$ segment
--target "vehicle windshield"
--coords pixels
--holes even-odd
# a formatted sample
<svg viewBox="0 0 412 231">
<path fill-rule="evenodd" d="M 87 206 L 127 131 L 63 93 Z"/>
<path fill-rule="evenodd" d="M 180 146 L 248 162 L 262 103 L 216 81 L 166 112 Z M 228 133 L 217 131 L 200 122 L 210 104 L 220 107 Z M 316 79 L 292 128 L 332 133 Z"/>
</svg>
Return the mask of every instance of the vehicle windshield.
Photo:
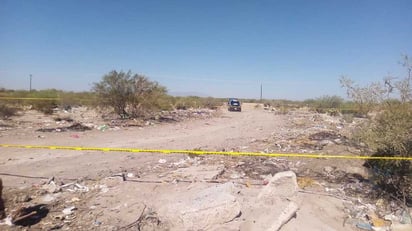
<svg viewBox="0 0 412 231">
<path fill-rule="evenodd" d="M 233 100 L 229 103 L 233 106 L 237 106 L 240 105 L 240 102 L 236 100 Z"/>
</svg>

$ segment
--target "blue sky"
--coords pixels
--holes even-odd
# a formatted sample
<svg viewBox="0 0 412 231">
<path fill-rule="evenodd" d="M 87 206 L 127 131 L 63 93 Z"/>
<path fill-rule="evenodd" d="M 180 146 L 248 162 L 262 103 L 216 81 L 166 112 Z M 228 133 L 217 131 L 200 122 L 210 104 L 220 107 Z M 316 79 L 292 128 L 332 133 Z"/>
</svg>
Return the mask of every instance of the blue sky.
<svg viewBox="0 0 412 231">
<path fill-rule="evenodd" d="M 262 83 L 264 98 L 287 99 L 305 99 L 328 95 L 345 96 L 345 90 L 340 88 L 338 78 L 345 74 L 361 84 L 379 80 L 388 75 L 400 76 L 405 72 L 398 63 L 402 54 L 412 55 L 412 0 L 381 1 L 377 0 L 280 1 L 274 0 L 256 1 L 237 0 L 177 1 L 166 0 L 138 1 L 92 1 L 59 0 L 55 1 L 29 0 L 0 0 L 0 87 L 15 89 L 29 89 L 29 74 L 33 75 L 33 88 L 38 89 L 52 88 L 75 91 L 90 90 L 93 83 L 101 80 L 102 76 L 112 70 L 130 70 L 135 73 L 143 74 L 167 87 L 170 92 L 193 92 L 216 97 L 259 98 Z"/>
</svg>

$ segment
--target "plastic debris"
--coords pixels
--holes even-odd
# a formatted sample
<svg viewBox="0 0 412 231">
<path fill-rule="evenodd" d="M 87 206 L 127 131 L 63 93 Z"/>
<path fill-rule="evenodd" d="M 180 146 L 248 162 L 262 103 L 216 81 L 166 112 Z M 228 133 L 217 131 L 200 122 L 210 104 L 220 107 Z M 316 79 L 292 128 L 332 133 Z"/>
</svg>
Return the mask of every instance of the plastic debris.
<svg viewBox="0 0 412 231">
<path fill-rule="evenodd" d="M 403 210 L 402 215 L 401 213 L 400 223 L 403 224 L 412 224 L 412 220 L 411 216 L 407 210 Z"/>
<path fill-rule="evenodd" d="M 72 214 L 75 209 L 76 211 L 76 207 L 74 206 L 69 207 L 62 210 L 63 214 L 67 215 L 71 215 Z"/>
<path fill-rule="evenodd" d="M 372 225 L 366 222 L 358 222 L 356 225 L 357 228 L 364 230 L 368 230 L 372 231 L 373 230 Z"/>
<path fill-rule="evenodd" d="M 77 183 L 71 183 L 67 184 L 60 186 L 60 188 L 65 189 L 70 192 L 88 192 L 89 190 L 90 189 L 86 186 L 81 185 Z"/>
<path fill-rule="evenodd" d="M 97 129 L 104 132 L 105 131 L 109 128 L 108 127 L 107 125 L 100 125 L 102 126 L 98 126 Z"/>
</svg>

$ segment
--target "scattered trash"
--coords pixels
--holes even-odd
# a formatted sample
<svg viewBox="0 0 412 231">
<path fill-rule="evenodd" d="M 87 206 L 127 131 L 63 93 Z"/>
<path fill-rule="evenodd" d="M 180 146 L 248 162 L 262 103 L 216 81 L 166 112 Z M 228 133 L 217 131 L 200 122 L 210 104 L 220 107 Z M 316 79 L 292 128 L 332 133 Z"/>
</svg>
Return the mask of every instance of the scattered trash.
<svg viewBox="0 0 412 231">
<path fill-rule="evenodd" d="M 41 128 L 36 130 L 36 131 L 43 132 L 59 132 L 76 131 L 82 131 L 91 130 L 91 128 L 87 126 L 83 125 L 80 123 L 74 123 L 73 125 L 64 127 L 52 128 Z"/>
<path fill-rule="evenodd" d="M 109 128 L 107 125 L 100 125 L 102 126 L 98 126 L 97 129 L 104 132 L 105 131 Z"/>
<path fill-rule="evenodd" d="M 47 192 L 52 193 L 56 193 L 60 191 L 62 189 L 53 181 L 51 181 L 51 182 L 47 184 L 42 186 L 42 188 L 46 190 Z"/>
<path fill-rule="evenodd" d="M 67 215 L 71 215 L 72 214 L 75 209 L 76 211 L 76 207 L 74 206 L 69 207 L 62 210 L 63 214 Z"/>
<path fill-rule="evenodd" d="M 185 159 L 181 159 L 178 161 L 173 163 L 173 165 L 180 168 L 184 167 L 188 167 L 188 164 L 186 160 Z"/>
<path fill-rule="evenodd" d="M 68 183 L 70 184 L 66 184 L 59 187 L 63 189 L 64 189 L 70 192 L 88 192 L 89 190 L 90 189 L 86 186 L 81 185 L 77 183 Z"/>
<path fill-rule="evenodd" d="M 402 224 L 412 224 L 412 220 L 411 215 L 406 209 L 404 210 L 403 210 L 401 215 L 400 222 Z"/>
<path fill-rule="evenodd" d="M 356 225 L 357 228 L 364 230 L 368 230 L 372 231 L 373 230 L 372 225 L 366 222 L 358 222 Z"/>
<path fill-rule="evenodd" d="M 7 216 L 4 220 L 4 223 L 0 223 L 0 225 L 4 225 L 3 224 L 10 226 L 13 226 L 12 220 L 11 216 Z"/>
<path fill-rule="evenodd" d="M 390 225 L 391 224 L 387 224 L 389 223 L 383 219 L 379 218 L 379 216 L 374 213 L 372 213 L 368 215 L 368 217 L 370 221 L 371 222 L 373 227 L 382 227 Z"/>
<path fill-rule="evenodd" d="M 74 197 L 69 201 L 68 202 L 68 203 L 72 203 L 81 201 L 78 197 Z"/>
<path fill-rule="evenodd" d="M 41 201 L 44 203 L 49 203 L 56 200 L 56 197 L 51 194 L 47 194 L 45 195 L 41 198 Z"/>
<path fill-rule="evenodd" d="M 182 159 L 154 159 L 145 166 L 123 166 L 119 169 L 110 168 L 98 172 L 98 178 L 90 179 L 88 174 L 84 179 L 67 184 L 52 179 L 45 184 L 33 184 L 24 195 L 20 193 L 17 200 L 10 200 L 12 204 L 31 202 L 30 194 L 34 201 L 46 204 L 59 214 L 41 221 L 34 229 L 52 230 L 61 228 L 72 229 L 94 229 L 109 230 L 113 228 L 108 225 L 107 217 L 113 215 L 105 212 L 109 210 L 121 216 L 126 214 L 121 210 L 127 206 L 126 212 L 132 211 L 136 198 L 147 200 L 151 191 L 143 196 L 133 193 L 136 188 L 140 190 L 140 186 L 148 184 L 153 186 L 153 193 L 164 193 L 163 189 L 170 186 L 179 190 L 190 189 L 195 189 L 200 185 L 220 185 L 224 182 L 232 182 L 236 187 L 235 197 L 245 196 L 248 192 L 271 186 L 270 178 L 264 179 L 281 171 L 290 170 L 298 172 L 297 183 L 301 189 L 316 185 L 323 189 L 313 188 L 321 195 L 326 195 L 351 202 L 350 206 L 345 206 L 345 211 L 352 222 L 347 225 L 365 230 L 386 230 L 388 220 L 400 227 L 410 227 L 411 218 L 408 212 L 401 212 L 400 206 L 394 206 L 384 198 L 376 201 L 376 197 L 366 198 L 369 192 L 368 180 L 354 177 L 346 169 L 342 170 L 340 163 L 325 160 L 327 167 L 316 166 L 316 170 L 310 169 L 303 171 L 301 167 L 309 163 L 305 160 L 297 161 L 286 158 L 232 157 L 184 155 Z M 318 115 L 312 120 L 313 114 L 309 113 L 300 117 L 295 123 L 299 128 L 282 126 L 269 137 L 247 137 L 246 142 L 220 145 L 216 146 L 216 150 L 226 150 L 239 151 L 247 149 L 276 153 L 280 151 L 288 153 L 310 153 L 325 147 L 322 153 L 332 152 L 336 148 L 346 148 L 346 126 L 339 125 L 338 118 L 334 121 L 325 115 Z M 92 127 L 100 131 L 125 129 L 129 126 L 143 127 L 145 122 L 149 125 L 183 120 L 187 118 L 208 116 L 210 112 L 195 110 L 167 112 L 148 121 L 138 120 L 112 120 L 106 125 L 96 126 L 98 122 L 79 124 L 72 121 L 42 122 L 35 126 L 44 126 L 43 131 L 54 132 L 79 131 Z M 38 216 L 37 212 L 21 212 L 15 222 Z M 141 228 L 151 213 L 143 211 L 141 218 L 133 228 Z M 99 179 L 112 178 L 119 175 L 123 180 L 131 178 L 129 182 L 121 182 L 119 177 L 106 182 L 109 186 L 103 184 Z M 65 136 L 78 139 L 83 136 L 78 132 L 70 132 Z M 111 197 L 116 200 L 116 209 L 111 210 L 112 204 L 106 203 Z M 203 144 L 202 150 L 214 149 L 214 144 Z M 372 211 L 380 216 L 370 215 L 369 220 L 363 220 Z M 170 141 L 179 146 L 179 137 Z M 212 202 L 220 197 L 222 193 L 210 198 Z M 127 187 L 129 195 L 124 196 L 123 187 Z M 297 116 L 292 110 L 287 117 Z M 83 218 L 75 210 L 81 210 Z M 267 197 L 269 202 L 276 197 Z M 52 135 L 47 135 L 47 139 L 53 139 Z M 212 120 L 205 125 L 215 124 Z M 112 175 L 121 170 L 122 174 Z M 187 204 L 188 208 L 195 203 Z M 233 222 L 241 221 L 244 217 Z M 153 219 L 159 224 L 160 220 Z M 19 160 L 15 158 L 7 161 Z M 383 218 L 379 217 L 391 213 Z M 217 168 L 220 163 L 223 167 Z M 68 177 L 65 172 L 62 176 Z M 46 138 L 39 135 L 38 138 Z M 159 176 L 164 178 L 159 180 Z M 100 215 L 104 210 L 104 215 Z"/>
<path fill-rule="evenodd" d="M 31 226 L 39 222 L 42 218 L 46 217 L 49 212 L 49 209 L 44 204 L 40 204 L 38 205 L 26 207 L 21 207 L 15 211 L 11 213 L 11 220 L 12 224 L 22 226 Z"/>
<path fill-rule="evenodd" d="M 66 128 L 67 130 L 72 131 L 82 131 L 91 130 L 91 128 L 80 123 L 74 123 L 74 124 Z"/>
<path fill-rule="evenodd" d="M 102 193 L 107 193 L 109 190 L 108 186 L 106 185 L 100 185 L 98 186 Z"/>
<path fill-rule="evenodd" d="M 238 173 L 234 173 L 230 175 L 230 179 L 240 179 L 242 176 Z"/>
<path fill-rule="evenodd" d="M 101 222 L 96 220 L 96 222 L 95 220 L 93 224 L 96 226 L 99 226 L 103 223 Z"/>
<path fill-rule="evenodd" d="M 134 178 L 136 176 L 132 173 L 127 173 L 127 177 L 130 178 Z"/>
</svg>

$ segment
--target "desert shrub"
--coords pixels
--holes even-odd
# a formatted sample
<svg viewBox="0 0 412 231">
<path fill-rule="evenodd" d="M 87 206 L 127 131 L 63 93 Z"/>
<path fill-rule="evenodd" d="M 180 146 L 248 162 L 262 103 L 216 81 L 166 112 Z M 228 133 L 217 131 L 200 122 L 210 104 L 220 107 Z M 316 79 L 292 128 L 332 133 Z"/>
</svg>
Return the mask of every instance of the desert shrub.
<svg viewBox="0 0 412 231">
<path fill-rule="evenodd" d="M 39 100 L 34 100 L 30 99 L 28 100 L 24 100 L 24 104 L 27 105 L 27 104 L 31 104 L 33 109 L 41 112 L 45 114 L 52 114 L 54 109 L 59 105 L 58 95 L 58 91 L 54 89 L 50 89 L 46 90 L 39 90 L 41 91 L 34 90 L 30 92 L 26 93 L 26 97 L 31 98 L 35 98 Z"/>
<path fill-rule="evenodd" d="M 43 113 L 47 115 L 49 115 L 53 114 L 54 110 L 57 106 L 57 105 L 58 104 L 53 101 L 40 101 L 33 103 L 33 109 L 34 109 Z"/>
<path fill-rule="evenodd" d="M 136 76 L 134 82 L 133 89 L 132 87 L 133 93 L 130 99 L 130 104 L 128 108 L 130 117 L 144 117 L 151 116 L 155 112 L 164 108 L 167 104 L 167 92 L 165 87 L 161 86 L 156 82 L 151 81 L 147 78 L 143 76 Z"/>
<path fill-rule="evenodd" d="M 366 87 L 357 87 L 351 80 L 347 79 L 345 81 L 351 84 L 345 84 L 344 87 L 348 88 L 348 96 L 352 98 L 360 107 L 366 108 L 368 112 L 375 107 L 376 116 L 372 117 L 369 122 L 365 124 L 356 135 L 360 141 L 365 143 L 373 156 L 382 157 L 394 157 L 399 159 L 393 160 L 367 160 L 364 165 L 372 169 L 373 177 L 376 184 L 388 194 L 403 201 L 404 204 L 412 206 L 412 169 L 410 160 L 400 158 L 412 158 L 412 124 L 411 87 L 410 83 L 411 79 L 411 66 L 408 62 L 406 66 L 408 71 L 406 77 L 395 82 L 389 79 L 385 79 L 383 85 L 374 83 Z M 400 100 L 394 100 L 392 95 L 399 96 Z M 408 61 L 407 57 L 404 57 L 406 64 Z"/>
<path fill-rule="evenodd" d="M 175 101 L 173 96 L 168 95 L 164 95 L 161 97 L 159 97 L 157 101 L 159 109 L 163 111 L 170 111 L 174 109 L 174 101 Z"/>
<path fill-rule="evenodd" d="M 186 97 L 175 97 L 174 103 L 174 107 L 175 109 L 186 110 L 192 108 L 203 108 L 216 109 L 220 106 L 223 105 L 224 99 L 215 98 L 209 97 L 188 96 Z"/>
<path fill-rule="evenodd" d="M 94 83 L 93 90 L 97 95 L 98 104 L 104 107 L 112 107 L 116 113 L 123 118 L 132 117 L 142 117 L 149 116 L 153 112 L 160 109 L 164 104 L 163 100 L 167 93 L 166 88 L 154 81 L 150 81 L 147 77 L 140 75 L 131 73 L 131 71 L 123 72 L 112 71 L 103 76 L 102 80 L 98 83 Z"/>
<path fill-rule="evenodd" d="M 412 109 L 410 105 L 406 104 L 387 105 L 384 111 L 376 116 L 376 118 L 363 129 L 361 133 L 361 139 L 371 148 L 375 151 L 373 156 L 408 157 L 412 157 Z M 411 161 L 405 160 L 368 160 L 365 165 L 373 170 L 374 178 L 378 185 L 392 195 L 402 200 L 406 203 L 412 205 L 412 170 Z"/>
<path fill-rule="evenodd" d="M 319 113 L 327 113 L 331 115 L 335 116 L 339 114 L 339 109 L 343 103 L 344 101 L 341 97 L 337 96 L 332 96 L 327 95 L 314 99 L 309 99 L 304 101 L 303 103 Z"/>
<path fill-rule="evenodd" d="M 178 101 L 174 103 L 174 108 L 178 110 L 187 110 L 188 108 L 188 106 L 182 101 Z"/>
<path fill-rule="evenodd" d="M 340 79 L 341 86 L 347 90 L 348 97 L 352 99 L 357 112 L 361 115 L 365 116 L 374 109 L 384 100 L 388 93 L 390 93 L 388 88 L 384 85 L 378 82 L 374 82 L 368 85 L 362 87 L 358 85 L 352 80 L 344 76 L 343 75 Z"/>
<path fill-rule="evenodd" d="M 223 101 L 220 99 L 209 97 L 205 98 L 201 98 L 200 106 L 201 108 L 216 109 L 223 104 Z"/>
<path fill-rule="evenodd" d="M 59 92 L 59 106 L 63 108 L 69 108 L 75 106 L 93 106 L 91 107 L 97 106 L 97 96 L 95 93 L 91 92 L 65 92 L 61 91 L 63 92 Z"/>
<path fill-rule="evenodd" d="M 43 112 L 47 114 L 51 114 L 56 107 L 66 108 L 64 109 L 70 108 L 74 106 L 97 106 L 97 95 L 92 92 L 68 92 L 54 89 L 40 90 L 24 91 L 26 90 L 10 90 L 0 89 L 0 96 L 4 97 L 13 98 L 22 98 L 20 99 L 7 99 L 8 105 L 16 107 L 29 106 L 34 109 Z"/>
<path fill-rule="evenodd" d="M 10 106 L 2 103 L 1 105 L 0 103 L 0 117 L 3 118 L 7 118 L 12 116 L 16 114 L 17 112 L 17 108 L 13 107 Z"/>
<path fill-rule="evenodd" d="M 289 107 L 285 106 L 280 106 L 276 112 L 276 113 L 281 115 L 285 115 L 289 113 L 291 109 Z"/>
</svg>

